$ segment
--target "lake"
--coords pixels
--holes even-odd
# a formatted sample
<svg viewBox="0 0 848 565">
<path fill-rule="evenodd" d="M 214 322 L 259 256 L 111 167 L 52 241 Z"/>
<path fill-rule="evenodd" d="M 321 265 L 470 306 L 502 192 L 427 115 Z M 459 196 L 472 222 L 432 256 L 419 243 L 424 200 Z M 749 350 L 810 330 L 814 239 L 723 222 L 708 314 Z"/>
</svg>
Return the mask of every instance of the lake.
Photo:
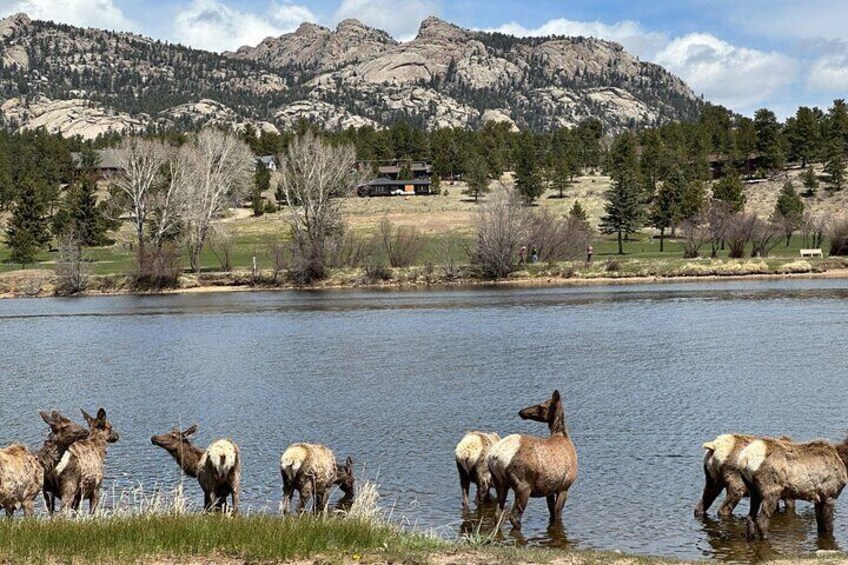
<svg viewBox="0 0 848 565">
<path fill-rule="evenodd" d="M 579 455 L 580 472 L 564 511 L 564 529 L 548 531 L 545 500 L 533 498 L 524 517 L 523 537 L 505 536 L 505 542 L 603 549 L 684 558 L 718 558 L 743 561 L 848 546 L 848 500 L 837 501 L 834 543 L 817 542 L 813 506 L 799 501 L 797 516 L 777 515 L 769 544 L 748 544 L 744 538 L 745 500 L 732 520 L 697 520 L 691 513 L 703 486 L 702 443 L 724 432 L 839 439 L 848 428 L 845 368 L 848 327 L 848 280 L 796 280 L 570 288 L 480 288 L 468 290 L 396 291 L 265 292 L 0 301 L 0 390 L 0 443 L 22 440 L 37 448 L 46 433 L 37 410 L 58 409 L 81 423 L 79 407 L 93 412 L 102 405 L 122 439 L 108 450 L 107 491 L 141 484 L 146 490 L 171 489 L 181 480 L 178 467 L 166 453 L 150 444 L 150 435 L 197 422 L 199 445 L 227 435 L 240 444 L 243 462 L 242 499 L 245 512 L 277 511 L 280 499 L 279 455 L 288 443 L 306 441 L 327 443 L 340 459 L 352 454 L 359 477 L 376 481 L 393 518 L 419 528 L 456 536 L 463 523 L 492 522 L 492 509 L 462 515 L 453 448 L 467 429 L 547 435 L 545 425 L 518 419 L 519 408 L 545 401 L 556 387 L 562 392 L 567 421 Z M 189 496 L 200 502 L 200 487 L 186 480 Z"/>
</svg>

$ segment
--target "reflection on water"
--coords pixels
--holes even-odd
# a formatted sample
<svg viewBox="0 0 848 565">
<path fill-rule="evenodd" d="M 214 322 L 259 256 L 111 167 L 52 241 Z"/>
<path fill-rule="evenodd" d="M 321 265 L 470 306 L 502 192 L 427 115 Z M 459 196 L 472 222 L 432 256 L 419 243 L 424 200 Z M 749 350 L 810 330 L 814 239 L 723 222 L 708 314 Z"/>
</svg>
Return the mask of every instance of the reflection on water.
<svg viewBox="0 0 848 565">
<path fill-rule="evenodd" d="M 199 444 L 228 435 L 239 443 L 243 460 L 242 503 L 246 511 L 276 511 L 280 502 L 279 454 L 292 441 L 326 442 L 339 457 L 354 456 L 359 477 L 375 479 L 392 514 L 417 527 L 488 537 L 498 521 L 493 503 L 463 515 L 452 449 L 467 429 L 543 435 L 545 427 L 516 417 L 519 408 L 547 399 L 554 387 L 562 391 L 568 424 L 578 452 L 580 472 L 565 508 L 563 524 L 549 529 L 545 499 L 531 499 L 520 536 L 500 527 L 502 543 L 606 549 L 693 559 L 715 556 L 726 560 L 757 561 L 776 555 L 806 554 L 848 544 L 848 509 L 837 503 L 834 541 L 818 541 L 812 507 L 800 502 L 797 517 L 779 513 L 772 522 L 770 544 L 745 542 L 744 501 L 732 520 L 694 519 L 691 511 L 703 488 L 702 443 L 724 432 L 839 438 L 845 427 L 844 345 L 848 336 L 848 285 L 843 281 L 791 281 L 625 287 L 455 290 L 422 292 L 292 292 L 1 301 L 0 444 L 21 440 L 38 445 L 45 431 L 36 410 L 57 408 L 78 419 L 79 409 L 105 406 L 121 440 L 108 451 L 107 485 L 172 488 L 180 473 L 167 454 L 151 446 L 148 437 L 176 425 L 200 424 Z M 188 495 L 200 499 L 199 487 L 187 480 Z"/>
</svg>

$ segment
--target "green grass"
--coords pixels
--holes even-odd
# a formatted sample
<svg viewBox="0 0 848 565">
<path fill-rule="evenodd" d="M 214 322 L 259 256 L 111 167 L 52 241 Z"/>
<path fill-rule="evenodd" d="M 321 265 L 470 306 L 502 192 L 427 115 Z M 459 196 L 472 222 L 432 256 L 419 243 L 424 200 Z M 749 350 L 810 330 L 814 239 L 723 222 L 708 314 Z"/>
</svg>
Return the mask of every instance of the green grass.
<svg viewBox="0 0 848 565">
<path fill-rule="evenodd" d="M 83 558 L 87 561 L 136 561 L 143 558 L 162 556 L 181 558 L 216 555 L 249 560 L 267 560 L 282 561 L 319 555 L 334 556 L 379 552 L 391 555 L 407 555 L 443 550 L 449 544 L 437 538 L 403 531 L 393 527 L 358 518 L 304 516 L 284 518 L 266 515 L 228 517 L 217 515 L 152 515 L 132 517 L 116 517 L 100 519 L 8 520 L 0 522 L 0 562 L 43 562 L 49 559 L 63 561 Z"/>
</svg>

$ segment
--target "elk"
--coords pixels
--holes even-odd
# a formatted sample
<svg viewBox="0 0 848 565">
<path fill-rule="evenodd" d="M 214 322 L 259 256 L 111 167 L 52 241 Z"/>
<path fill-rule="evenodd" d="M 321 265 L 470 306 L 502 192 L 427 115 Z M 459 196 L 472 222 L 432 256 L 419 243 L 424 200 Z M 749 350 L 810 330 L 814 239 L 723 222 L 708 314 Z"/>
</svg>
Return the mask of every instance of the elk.
<svg viewBox="0 0 848 565">
<path fill-rule="evenodd" d="M 30 518 L 34 513 L 34 502 L 42 488 L 44 477 L 44 471 L 37 457 L 25 446 L 19 443 L 14 443 L 0 450 L 0 505 L 5 509 L 7 517 L 12 517 L 16 509 L 22 508 L 25 516 Z"/>
<path fill-rule="evenodd" d="M 833 532 L 833 511 L 835 502 L 848 481 L 848 438 L 837 444 L 822 440 L 805 443 L 800 443 L 765 438 L 753 441 L 739 452 L 739 465 L 745 485 L 752 497 L 746 525 L 747 538 L 752 539 L 758 535 L 763 540 L 768 538 L 769 521 L 781 497 L 806 500 L 814 503 L 818 534 L 830 537 Z"/>
<path fill-rule="evenodd" d="M 460 440 L 455 449 L 455 459 L 460 480 L 462 495 L 462 507 L 467 511 L 468 505 L 470 484 L 474 483 L 477 487 L 475 501 L 478 506 L 483 502 L 484 498 L 488 498 L 491 484 L 491 475 L 487 462 L 487 456 L 492 446 L 500 440 L 498 433 L 488 433 L 476 431 L 470 431 Z"/>
<path fill-rule="evenodd" d="M 289 446 L 281 455 L 280 468 L 283 486 L 282 512 L 288 514 L 295 489 L 299 494 L 298 512 L 303 511 L 308 501 L 314 493 L 315 499 L 313 509 L 316 514 L 328 503 L 327 490 L 334 485 L 338 485 L 344 494 L 342 501 L 351 500 L 354 495 L 353 459 L 348 456 L 343 466 L 337 464 L 333 452 L 325 446 L 318 444 L 296 443 Z"/>
<path fill-rule="evenodd" d="M 60 496 L 60 488 L 55 469 L 71 445 L 77 441 L 87 438 L 89 431 L 65 417 L 60 413 L 56 411 L 49 413 L 41 411 L 40 415 L 50 428 L 51 432 L 44 442 L 42 447 L 36 454 L 44 471 L 43 490 L 45 505 L 50 515 L 55 511 L 56 498 Z"/>
<path fill-rule="evenodd" d="M 722 491 L 726 489 L 726 495 L 717 513 L 721 518 L 729 517 L 742 498 L 748 496 L 748 491 L 744 483 L 738 463 L 738 456 L 742 450 L 753 442 L 762 439 L 756 436 L 740 434 L 723 434 L 711 441 L 703 444 L 705 451 L 703 467 L 705 476 L 705 485 L 702 495 L 693 512 L 696 517 L 704 516 L 712 504 Z M 787 511 L 795 509 L 795 503 L 792 498 L 783 498 Z M 791 438 L 784 436 L 778 440 L 791 442 Z"/>
<path fill-rule="evenodd" d="M 119 437 L 106 417 L 106 411 L 101 407 L 94 418 L 84 410 L 80 410 L 89 427 L 88 437 L 72 444 L 61 458 L 54 471 L 55 477 L 62 502 L 61 511 L 66 512 L 73 510 L 78 511 L 83 498 L 89 501 L 89 511 L 92 515 L 97 509 L 100 498 L 100 490 L 104 476 L 104 470 L 107 447 L 109 443 L 117 442 Z"/>
<path fill-rule="evenodd" d="M 489 454 L 488 464 L 497 493 L 499 510 L 503 514 L 509 489 L 513 489 L 515 500 L 509 519 L 514 529 L 520 529 L 522 516 L 530 497 L 546 497 L 551 523 L 560 521 L 563 507 L 567 499 L 568 491 L 577 476 L 577 454 L 566 427 L 563 407 L 559 391 L 555 390 L 550 399 L 540 404 L 522 409 L 519 413 L 520 418 L 548 423 L 550 436 L 546 438 L 515 434 L 507 436 L 492 447 Z"/>
<path fill-rule="evenodd" d="M 238 513 L 239 507 L 241 464 L 238 445 L 230 439 L 219 439 L 210 444 L 204 451 L 191 443 L 190 439 L 197 431 L 198 425 L 194 424 L 182 432 L 176 426 L 169 432 L 152 436 L 151 440 L 152 444 L 165 449 L 188 476 L 196 478 L 204 494 L 204 511 L 226 511 L 227 496 L 232 498 L 232 514 Z"/>
</svg>

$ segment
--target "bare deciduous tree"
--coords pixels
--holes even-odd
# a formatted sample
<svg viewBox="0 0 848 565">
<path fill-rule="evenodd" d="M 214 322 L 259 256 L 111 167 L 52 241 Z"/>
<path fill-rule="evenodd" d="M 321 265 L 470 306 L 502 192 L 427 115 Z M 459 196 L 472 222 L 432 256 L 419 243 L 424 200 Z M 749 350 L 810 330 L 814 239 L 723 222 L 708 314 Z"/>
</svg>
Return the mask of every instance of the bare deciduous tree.
<svg viewBox="0 0 848 565">
<path fill-rule="evenodd" d="M 199 272 L 201 267 L 201 253 L 209 232 L 212 221 L 227 211 L 232 201 L 248 189 L 251 181 L 251 171 L 253 156 L 248 146 L 234 134 L 217 130 L 203 130 L 196 137 L 190 146 L 186 148 L 190 174 L 184 210 L 185 235 L 189 252 L 192 271 Z"/>
<path fill-rule="evenodd" d="M 424 240 L 417 229 L 406 226 L 396 226 L 385 217 L 379 224 L 380 240 L 391 267 L 398 268 L 408 267 L 414 264 L 424 247 Z"/>
<path fill-rule="evenodd" d="M 209 248 L 215 256 L 224 272 L 228 272 L 232 270 L 231 257 L 233 245 L 233 237 L 229 230 L 226 226 L 220 225 L 213 225 L 209 233 Z"/>
<path fill-rule="evenodd" d="M 291 141 L 287 151 L 278 158 L 281 178 L 278 191 L 288 205 L 288 221 L 291 227 L 295 254 L 292 272 L 298 282 L 304 283 L 323 278 L 325 274 L 328 240 L 343 235 L 340 211 L 341 198 L 348 196 L 364 177 L 355 170 L 356 159 L 354 147 L 349 145 L 334 145 L 324 142 L 313 133 L 309 132 Z"/>
<path fill-rule="evenodd" d="M 804 247 L 821 248 L 824 240 L 824 235 L 828 230 L 828 222 L 826 217 L 822 214 L 805 210 L 802 219 L 800 228 Z"/>
<path fill-rule="evenodd" d="M 119 197 L 126 201 L 125 207 L 131 218 L 136 234 L 139 256 L 143 255 L 147 241 L 146 230 L 148 218 L 153 208 L 153 196 L 161 177 L 162 168 L 170 157 L 166 146 L 160 142 L 134 137 L 128 137 L 123 140 L 116 153 L 117 164 L 123 172 L 113 177 L 111 182 Z"/>
<path fill-rule="evenodd" d="M 69 231 L 60 238 L 58 248 L 59 255 L 55 270 L 56 280 L 55 292 L 59 295 L 73 295 L 85 291 L 88 281 L 88 275 L 85 268 L 85 260 L 81 244 L 73 232 Z"/>
<path fill-rule="evenodd" d="M 684 251 L 684 258 L 695 258 L 699 257 L 701 248 L 711 239 L 711 235 L 710 230 L 703 218 L 700 214 L 681 222 L 679 226 L 680 243 Z"/>
<path fill-rule="evenodd" d="M 729 257 L 734 258 L 740 258 L 744 257 L 746 247 L 753 237 L 758 219 L 755 215 L 740 212 L 732 215 L 727 219 L 724 236 L 729 249 Z"/>
<path fill-rule="evenodd" d="M 331 238 L 327 243 L 327 265 L 333 268 L 342 268 L 346 267 L 355 268 L 363 266 L 373 257 L 374 245 L 370 239 L 365 240 L 357 236 L 351 231 L 345 228 L 341 237 Z"/>
<path fill-rule="evenodd" d="M 732 216 L 732 204 L 718 199 L 713 199 L 710 203 L 707 213 L 707 225 L 709 232 L 709 240 L 711 248 L 711 257 L 714 258 L 718 256 L 719 250 L 724 248 L 724 244 L 726 239 L 726 232 L 728 221 Z"/>
<path fill-rule="evenodd" d="M 547 209 L 543 208 L 530 216 L 529 239 L 537 249 L 539 260 L 544 261 L 557 261 L 573 259 L 582 255 L 589 242 L 591 234 L 591 229 L 587 221 L 571 215 L 566 218 L 558 217 Z"/>
<path fill-rule="evenodd" d="M 763 220 L 759 218 L 755 218 L 754 227 L 751 238 L 752 248 L 751 257 L 767 257 L 770 253 L 780 242 L 784 232 L 781 226 L 774 222 Z"/>
<path fill-rule="evenodd" d="M 830 237 L 830 246 L 829 255 L 834 256 L 844 256 L 848 255 L 848 219 L 843 218 L 834 221 L 829 233 Z"/>
<path fill-rule="evenodd" d="M 480 209 L 476 218 L 476 246 L 472 255 L 472 262 L 480 268 L 484 275 L 495 278 L 504 277 L 514 270 L 520 245 L 526 238 L 530 224 L 530 214 L 528 208 L 524 206 L 521 198 L 513 188 L 501 188 Z"/>
</svg>

